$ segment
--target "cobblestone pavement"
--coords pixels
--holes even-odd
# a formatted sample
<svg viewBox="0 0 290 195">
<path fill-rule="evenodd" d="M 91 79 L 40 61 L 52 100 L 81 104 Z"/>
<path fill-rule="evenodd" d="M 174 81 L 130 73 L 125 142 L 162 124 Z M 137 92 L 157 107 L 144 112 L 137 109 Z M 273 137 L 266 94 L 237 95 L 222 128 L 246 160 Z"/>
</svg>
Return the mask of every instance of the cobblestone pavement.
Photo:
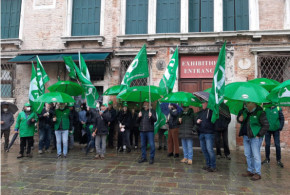
<svg viewBox="0 0 290 195">
<path fill-rule="evenodd" d="M 204 159 L 200 150 L 194 149 L 194 157 L 192 166 L 180 163 L 181 157 L 177 159 L 166 157 L 166 151 L 160 151 L 156 150 L 156 159 L 153 165 L 146 163 L 138 164 L 137 161 L 140 155 L 140 150 L 136 150 L 129 153 L 117 153 L 112 149 L 108 149 L 105 160 L 93 160 L 94 154 L 90 153 L 86 156 L 78 146 L 68 154 L 68 158 L 57 159 L 55 153 L 47 153 L 39 155 L 35 148 L 33 158 L 28 158 L 16 159 L 19 149 L 19 145 L 15 145 L 9 153 L 1 152 L 1 191 L 3 195 L 14 194 L 35 194 L 39 195 L 44 194 L 115 194 L 119 195 L 123 194 L 127 195 L 136 194 L 239 194 L 290 194 L 290 154 L 286 152 L 282 152 L 283 162 L 285 167 L 281 168 L 276 165 L 275 154 L 273 150 L 270 165 L 262 165 L 262 180 L 253 182 L 248 178 L 244 178 L 239 175 L 247 170 L 244 154 L 238 151 L 232 152 L 232 160 L 222 159 L 217 160 L 218 172 L 210 173 L 201 169 L 204 164 Z M 262 152 L 262 161 L 264 158 L 264 152 Z"/>
</svg>

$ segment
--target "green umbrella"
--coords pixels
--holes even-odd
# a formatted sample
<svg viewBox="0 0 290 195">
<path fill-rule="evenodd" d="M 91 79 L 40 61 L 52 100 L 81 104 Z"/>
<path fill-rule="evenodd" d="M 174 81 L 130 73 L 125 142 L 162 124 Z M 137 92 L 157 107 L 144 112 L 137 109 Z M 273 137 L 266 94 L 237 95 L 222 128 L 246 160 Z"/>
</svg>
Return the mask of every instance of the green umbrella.
<svg viewBox="0 0 290 195">
<path fill-rule="evenodd" d="M 267 99 L 271 100 L 273 102 L 278 103 L 282 106 L 290 106 L 290 80 L 288 80 L 275 87 L 267 97 Z"/>
<path fill-rule="evenodd" d="M 255 79 L 247 81 L 249 82 L 260 85 L 261 86 L 267 90 L 270 91 L 274 88 L 280 84 L 278 81 L 272 79 L 262 78 L 257 78 Z"/>
<path fill-rule="evenodd" d="M 260 86 L 259 85 L 248 82 L 236 82 L 226 85 L 225 89 L 225 93 L 224 95 L 227 99 L 243 101 L 248 102 L 263 103 L 270 102 L 266 98 L 269 93 L 267 90 Z"/>
<path fill-rule="evenodd" d="M 60 92 L 65 93 L 71 96 L 76 96 L 80 95 L 84 93 L 84 89 L 77 83 L 70 81 L 58 81 L 58 82 L 48 87 L 48 90 L 51 92 Z"/>
<path fill-rule="evenodd" d="M 123 101 L 139 102 L 143 102 L 147 99 L 149 99 L 149 86 L 133 86 L 135 87 L 130 87 L 125 90 L 121 91 L 117 97 Z M 151 94 L 151 101 L 153 102 L 161 98 L 160 91 L 159 87 L 153 86 L 151 84 L 150 88 Z"/>
<path fill-rule="evenodd" d="M 46 93 L 38 97 L 35 101 L 36 102 L 52 103 L 50 102 L 66 103 L 75 102 L 75 101 L 72 97 L 67 94 L 60 92 L 49 92 L 51 93 Z"/>
<path fill-rule="evenodd" d="M 160 100 L 161 102 L 172 103 L 187 103 L 192 106 L 201 107 L 201 101 L 195 96 L 192 93 L 180 91 L 181 92 L 174 92 L 169 94 Z"/>
<path fill-rule="evenodd" d="M 103 94 L 104 95 L 118 95 L 121 91 L 125 89 L 125 85 L 116 85 L 114 86 L 113 86 L 107 89 Z"/>
</svg>

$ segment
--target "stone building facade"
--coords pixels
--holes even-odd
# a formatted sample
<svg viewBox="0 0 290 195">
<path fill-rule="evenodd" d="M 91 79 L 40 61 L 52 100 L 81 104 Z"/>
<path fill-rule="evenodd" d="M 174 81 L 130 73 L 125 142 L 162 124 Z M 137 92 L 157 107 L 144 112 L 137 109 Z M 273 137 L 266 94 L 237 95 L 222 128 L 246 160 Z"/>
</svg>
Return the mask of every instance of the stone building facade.
<svg viewBox="0 0 290 195">
<path fill-rule="evenodd" d="M 227 41 L 226 78 L 226 83 L 248 80 L 261 77 L 276 79 L 280 82 L 290 79 L 290 0 L 188 0 L 83 0 L 17 0 L 15 5 L 8 0 L 3 0 L 1 12 L 2 17 L 1 36 L 1 93 L 1 99 L 15 102 L 20 109 L 27 102 L 31 71 L 31 61 L 23 57 L 39 55 L 50 81 L 46 84 L 46 88 L 60 79 L 69 79 L 63 61 L 59 59 L 53 59 L 52 55 L 86 53 L 97 55 L 103 53 L 108 53 L 108 57 L 100 60 L 96 58 L 88 62 L 90 71 L 97 74 L 92 81 L 97 88 L 100 94 L 111 86 L 119 84 L 128 66 L 142 46 L 146 44 L 152 79 L 152 84 L 157 86 L 172 55 L 177 45 L 179 49 L 179 67 L 177 79 L 174 89 L 192 92 L 196 90 L 203 90 L 211 86 L 212 78 L 212 70 L 206 69 L 211 59 L 216 59 L 223 42 Z M 290 128 L 289 124 L 290 114 L 289 108 L 283 108 L 285 117 L 285 127 L 281 134 L 282 147 L 290 150 Z M 238 135 L 238 128 L 233 114 L 233 119 L 230 125 L 229 136 L 231 150 L 243 145 Z M 7 22 L 12 18 L 16 17 L 17 23 L 13 18 L 14 26 Z M 107 102 L 111 98 L 117 101 L 112 97 L 104 97 L 103 101 Z M 44 60 L 43 56 L 50 56 L 50 60 Z M 200 75 L 204 71 L 208 71 L 205 76 Z M 185 71 L 191 74 L 184 75 Z M 188 68 L 185 64 L 191 64 Z"/>
</svg>

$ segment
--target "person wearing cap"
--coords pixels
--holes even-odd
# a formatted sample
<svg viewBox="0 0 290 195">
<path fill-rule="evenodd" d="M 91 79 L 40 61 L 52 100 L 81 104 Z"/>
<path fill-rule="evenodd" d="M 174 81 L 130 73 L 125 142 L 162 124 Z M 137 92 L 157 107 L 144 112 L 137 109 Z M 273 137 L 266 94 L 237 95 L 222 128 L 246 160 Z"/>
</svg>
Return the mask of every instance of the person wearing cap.
<svg viewBox="0 0 290 195">
<path fill-rule="evenodd" d="M 137 122 L 139 110 L 139 104 L 136 104 L 131 110 L 132 118 L 131 123 L 130 138 L 130 142 L 133 147 L 133 136 L 134 138 L 134 148 L 136 149 L 138 148 L 139 134 L 139 124 Z"/>
<path fill-rule="evenodd" d="M 86 132 L 88 136 L 86 152 L 86 155 L 88 152 L 92 152 L 94 151 L 95 143 L 95 139 L 92 135 L 93 131 L 94 128 L 95 130 L 95 126 L 97 117 L 97 112 L 96 108 L 92 108 L 88 106 L 87 108 L 86 117 L 87 121 L 86 122 Z"/>
<path fill-rule="evenodd" d="M 180 162 L 183 163 L 185 163 L 189 165 L 192 165 L 193 153 L 193 137 L 194 139 L 193 128 L 195 123 L 194 118 L 194 112 L 192 108 L 189 108 L 189 104 L 187 102 L 183 104 L 183 111 L 181 115 L 179 117 L 179 121 L 180 125 L 179 130 L 179 138 L 181 139 L 184 157 Z"/>
<path fill-rule="evenodd" d="M 140 131 L 141 145 L 142 155 L 138 162 L 141 163 L 146 162 L 147 160 L 146 150 L 147 148 L 147 143 L 151 144 L 150 145 L 150 157 L 149 164 L 153 164 L 154 162 L 155 152 L 154 133 L 154 124 L 157 120 L 156 113 L 151 107 L 149 110 L 149 103 L 148 99 L 146 99 L 143 104 L 143 109 L 139 112 L 138 117 L 138 121 L 140 125 Z"/>
<path fill-rule="evenodd" d="M 57 158 L 61 158 L 62 154 L 65 159 L 67 157 L 68 147 L 68 135 L 70 130 L 71 132 L 73 125 L 73 121 L 70 117 L 70 110 L 66 105 L 65 103 L 60 103 L 58 109 L 55 110 L 55 114 L 54 115 L 53 120 L 55 124 L 54 125 L 55 132 L 57 144 Z M 62 146 L 63 144 L 63 148 L 62 150 Z"/>
<path fill-rule="evenodd" d="M 213 111 L 207 108 L 208 103 L 206 100 L 202 100 L 202 110 L 197 113 L 197 117 L 196 122 L 199 127 L 199 137 L 201 149 L 203 153 L 205 158 L 206 164 L 202 169 L 207 171 L 210 172 L 215 172 L 217 171 L 216 166 L 216 158 L 215 153 L 213 147 L 214 147 L 215 133 L 215 124 L 211 122 L 212 115 Z"/>
<path fill-rule="evenodd" d="M 50 144 L 51 137 L 51 133 L 53 126 L 53 121 L 52 119 L 54 115 L 54 113 L 51 109 L 51 105 L 49 103 L 45 103 L 45 106 L 42 111 L 38 116 L 39 120 L 39 143 L 38 147 L 39 147 L 38 153 L 41 154 L 45 151 L 42 150 L 48 151 Z"/>
<path fill-rule="evenodd" d="M 8 152 L 8 148 L 10 132 L 10 129 L 14 122 L 14 118 L 13 114 L 9 111 L 9 105 L 7 104 L 2 104 L 1 102 L 1 140 L 3 135 L 4 135 L 5 141 L 4 146 L 4 150 Z"/>
<path fill-rule="evenodd" d="M 107 106 L 106 104 L 102 104 L 101 107 L 101 109 L 97 115 L 96 119 L 95 128 L 92 136 L 95 137 L 95 144 L 97 155 L 96 153 L 95 159 L 101 159 L 101 160 L 105 158 L 106 148 L 106 139 L 109 132 L 109 123 L 111 120 L 111 115 L 107 108 Z"/>
<path fill-rule="evenodd" d="M 178 136 L 179 126 L 178 117 L 179 115 L 177 110 L 177 106 L 174 104 L 170 104 L 168 105 L 169 111 L 167 122 L 169 124 L 168 139 L 168 157 L 174 156 L 174 158 L 178 158 L 179 156 L 179 141 Z"/>
<path fill-rule="evenodd" d="M 38 118 L 36 113 L 32 111 L 30 103 L 25 103 L 23 110 L 18 115 L 16 122 L 15 128 L 15 132 L 17 132 L 19 133 L 20 141 L 20 151 L 18 156 L 17 157 L 17 158 L 21 158 L 24 157 L 24 148 L 26 148 L 27 152 L 26 150 L 27 157 L 32 157 L 31 150 L 32 145 L 33 147 L 33 138 L 35 131 L 35 123 L 37 122 Z"/>
<path fill-rule="evenodd" d="M 109 148 L 114 148 L 114 140 L 115 130 L 115 126 L 117 119 L 117 113 L 113 106 L 113 101 L 109 101 L 108 110 L 110 112 L 111 116 L 111 120 L 109 126 L 109 131 L 108 142 Z"/>
<path fill-rule="evenodd" d="M 265 140 L 266 146 L 265 144 L 266 159 L 261 163 L 264 164 L 269 164 L 270 162 L 270 149 L 271 139 L 271 135 L 273 135 L 276 151 L 276 157 L 277 165 L 281 167 L 281 168 L 285 167 L 281 161 L 281 156 L 280 137 L 280 131 L 283 129 L 284 125 L 284 116 L 281 107 L 271 104 L 269 104 L 264 106 L 264 110 L 265 112 L 270 126 L 269 129 L 265 135 Z"/>
<path fill-rule="evenodd" d="M 72 128 L 70 132 L 69 130 L 69 136 L 68 147 L 69 149 L 73 149 L 74 145 L 74 136 L 75 132 L 79 125 L 79 117 L 77 111 L 75 110 L 74 103 L 70 102 L 72 103 L 68 103 L 68 107 L 70 111 L 70 120 L 72 120 Z"/>
<path fill-rule="evenodd" d="M 130 131 L 132 116 L 129 110 L 128 111 L 128 106 L 126 102 L 123 104 L 123 108 L 122 111 L 120 111 L 118 118 L 120 130 L 119 132 L 122 136 L 123 150 L 126 150 L 128 153 L 131 152 L 130 137 Z"/>
<path fill-rule="evenodd" d="M 247 164 L 247 171 L 241 175 L 244 177 L 251 177 L 251 181 L 261 180 L 261 156 L 260 149 L 263 141 L 263 137 L 269 129 L 269 123 L 267 119 L 266 114 L 260 106 L 253 102 L 246 102 L 246 108 L 241 110 L 237 116 L 237 120 L 241 125 L 239 136 L 243 136 L 244 152 L 246 158 Z"/>
<path fill-rule="evenodd" d="M 78 143 L 83 144 L 87 144 L 89 140 L 88 141 L 87 129 L 86 125 L 87 119 L 86 115 L 87 109 L 86 103 L 82 103 L 80 107 L 80 112 L 78 113 L 79 117 L 79 121 L 81 128 L 81 133 L 80 142 Z"/>
</svg>

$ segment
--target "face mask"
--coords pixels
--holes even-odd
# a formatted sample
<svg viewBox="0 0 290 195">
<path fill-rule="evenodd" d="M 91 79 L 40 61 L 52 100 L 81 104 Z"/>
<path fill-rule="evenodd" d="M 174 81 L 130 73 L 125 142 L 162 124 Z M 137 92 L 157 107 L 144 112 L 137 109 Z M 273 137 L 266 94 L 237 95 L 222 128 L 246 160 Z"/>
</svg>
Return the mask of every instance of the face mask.
<svg viewBox="0 0 290 195">
<path fill-rule="evenodd" d="M 28 107 L 27 106 L 26 111 L 30 111 L 31 109 L 32 108 Z"/>
<path fill-rule="evenodd" d="M 4 108 L 3 111 L 6 112 L 9 110 L 6 108 Z"/>
</svg>

